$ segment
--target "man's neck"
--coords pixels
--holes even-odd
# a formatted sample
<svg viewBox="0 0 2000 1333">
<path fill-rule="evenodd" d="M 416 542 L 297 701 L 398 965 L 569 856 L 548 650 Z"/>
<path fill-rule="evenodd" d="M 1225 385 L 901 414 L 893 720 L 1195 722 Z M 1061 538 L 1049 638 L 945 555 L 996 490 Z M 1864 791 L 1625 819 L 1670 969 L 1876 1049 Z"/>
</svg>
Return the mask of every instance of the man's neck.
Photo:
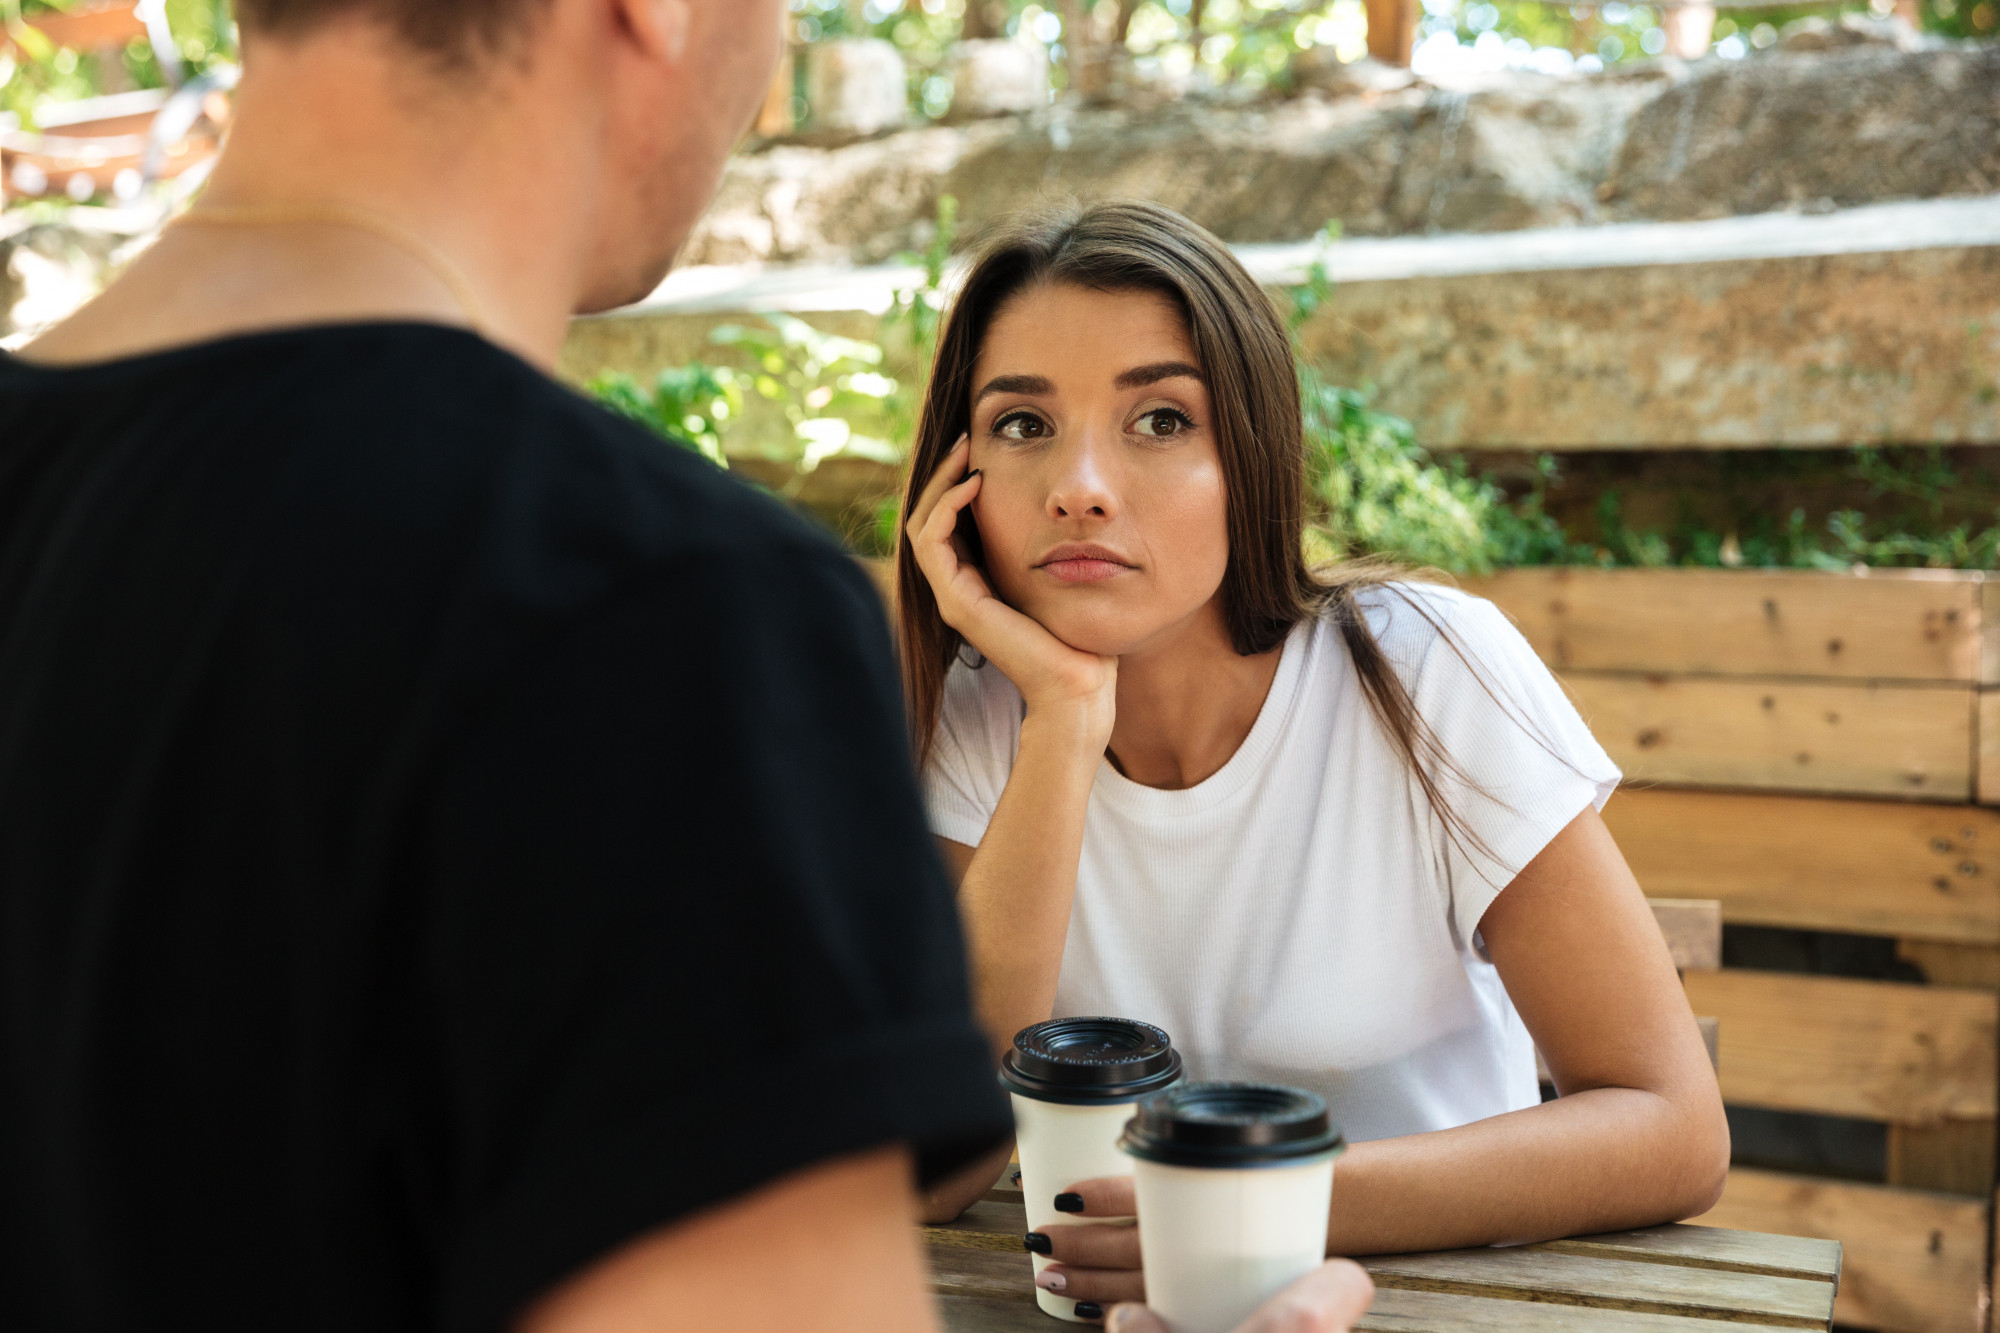
<svg viewBox="0 0 2000 1333">
<path fill-rule="evenodd" d="M 104 360 L 261 329 L 385 319 L 476 325 L 481 334 L 546 369 L 555 363 L 568 321 L 581 298 L 590 213 L 578 200 L 596 174 L 594 136 L 572 118 L 529 115 L 534 99 L 504 84 L 528 75 L 503 66 L 453 100 L 428 71 L 408 90 L 410 58 L 386 50 L 374 33 L 356 27 L 312 39 L 312 50 L 276 46 L 252 52 L 227 147 L 197 208 L 234 218 L 230 227 L 175 226 L 96 301 L 22 350 L 28 361 L 71 363 Z"/>
</svg>

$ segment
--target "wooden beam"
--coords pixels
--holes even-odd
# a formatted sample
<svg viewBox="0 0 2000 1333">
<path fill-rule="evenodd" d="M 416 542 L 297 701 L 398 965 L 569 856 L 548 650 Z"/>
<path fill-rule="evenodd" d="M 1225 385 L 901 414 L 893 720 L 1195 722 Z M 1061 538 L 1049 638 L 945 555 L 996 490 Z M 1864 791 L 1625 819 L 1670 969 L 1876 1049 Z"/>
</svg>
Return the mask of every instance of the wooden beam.
<svg viewBox="0 0 2000 1333">
<path fill-rule="evenodd" d="M 1725 922 L 1896 936 L 1980 946 L 2000 946 L 2000 813 L 1970 807 L 1763 795 L 1626 788 L 1606 805 L 1603 816 L 1648 895 L 1720 899 Z"/>
<path fill-rule="evenodd" d="M 1417 0 L 1364 0 L 1367 23 L 1366 40 L 1369 56 L 1389 65 L 1406 66 L 1411 62 L 1417 23 Z"/>
<path fill-rule="evenodd" d="M 1973 691 L 1946 686 L 1777 681 L 1570 672 L 1564 678 L 1593 732 L 1630 780 L 1685 785 L 1965 801 L 1972 799 Z"/>
<path fill-rule="evenodd" d="M 1843 1243 L 1845 1262 L 1834 1314 L 1837 1323 L 1891 1333 L 1978 1333 L 1987 1250 L 1987 1204 L 1944 1195 L 1740 1168 L 1731 1171 L 1721 1204 L 1699 1220 L 1705 1225 L 1835 1239 Z"/>
<path fill-rule="evenodd" d="M 1995 1119 L 1946 1121 L 1926 1127 L 1894 1125 L 1888 1127 L 1887 1179 L 1889 1184 L 1984 1198 L 1995 1188 L 1996 1123 Z"/>
<path fill-rule="evenodd" d="M 1463 581 L 1466 590 L 1492 600 L 1511 616 L 1536 650 L 1554 669 L 1975 682 L 2000 669 L 2000 644 L 1990 645 L 1983 601 L 1992 594 L 1982 575 L 1955 571 L 1874 571 L 1865 577 L 1801 571 L 1539 568 L 1504 571 L 1488 578 Z"/>
<path fill-rule="evenodd" d="M 1718 1072 L 1725 1101 L 1735 1104 L 1916 1125 L 1995 1117 L 2000 1086 L 2000 995 L 1890 982 L 1726 969 L 1712 974 L 1688 974 L 1683 983 L 1694 1010 L 1718 1018 L 1722 1037 Z"/>
</svg>

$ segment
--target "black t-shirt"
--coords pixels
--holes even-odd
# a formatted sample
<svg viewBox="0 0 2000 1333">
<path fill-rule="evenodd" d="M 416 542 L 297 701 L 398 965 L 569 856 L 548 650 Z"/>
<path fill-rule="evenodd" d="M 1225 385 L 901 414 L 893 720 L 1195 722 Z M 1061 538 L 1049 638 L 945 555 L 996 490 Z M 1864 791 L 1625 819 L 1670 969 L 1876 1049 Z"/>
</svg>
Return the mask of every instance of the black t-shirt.
<svg viewBox="0 0 2000 1333">
<path fill-rule="evenodd" d="M 93 367 L 47 370 L 0 358 L 0 1322 L 23 1329 L 495 1329 L 554 1281 L 654 1227 L 828 1157 L 905 1140 L 933 1176 L 1004 1135 L 1007 1112 L 969 1008 L 958 927 L 915 792 L 883 617 L 864 575 L 809 526 L 700 459 L 603 412 L 469 333 L 385 323 L 247 336 Z"/>
</svg>

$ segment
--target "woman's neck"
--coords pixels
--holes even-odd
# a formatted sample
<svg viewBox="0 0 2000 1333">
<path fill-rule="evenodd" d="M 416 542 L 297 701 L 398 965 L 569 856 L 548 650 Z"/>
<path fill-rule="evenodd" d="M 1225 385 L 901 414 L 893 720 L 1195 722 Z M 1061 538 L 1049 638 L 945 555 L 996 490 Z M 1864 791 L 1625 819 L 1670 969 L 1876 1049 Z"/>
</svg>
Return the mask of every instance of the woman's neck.
<svg viewBox="0 0 2000 1333">
<path fill-rule="evenodd" d="M 1191 788 L 1219 771 L 1244 743 L 1258 718 L 1279 666 L 1283 645 L 1247 658 L 1234 651 L 1218 602 L 1212 602 L 1167 641 L 1119 658 L 1116 715 L 1109 751 L 1110 760 L 1129 780 L 1155 789 L 1176 790 Z"/>
</svg>

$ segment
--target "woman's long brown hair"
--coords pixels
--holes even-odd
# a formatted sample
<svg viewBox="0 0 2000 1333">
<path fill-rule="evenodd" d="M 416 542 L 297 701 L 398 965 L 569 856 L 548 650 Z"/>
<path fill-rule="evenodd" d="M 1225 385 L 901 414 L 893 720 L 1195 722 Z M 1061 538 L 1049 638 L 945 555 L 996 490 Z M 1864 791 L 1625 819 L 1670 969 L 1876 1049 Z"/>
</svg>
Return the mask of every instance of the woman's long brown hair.
<svg viewBox="0 0 2000 1333">
<path fill-rule="evenodd" d="M 1221 241 L 1174 211 L 1145 202 L 1106 202 L 1039 212 L 1018 220 L 983 246 L 945 322 L 917 431 L 902 513 L 906 515 L 960 436 L 970 430 L 972 379 L 982 345 L 995 316 L 1015 295 L 1044 284 L 1070 284 L 1101 291 L 1146 291 L 1167 297 L 1180 309 L 1207 384 L 1227 497 L 1228 562 L 1221 589 L 1226 622 L 1237 653 L 1248 655 L 1272 650 L 1301 620 L 1326 615 L 1340 631 L 1372 709 L 1452 838 L 1484 850 L 1483 844 L 1441 795 L 1440 776 L 1467 782 L 1419 714 L 1356 603 L 1359 591 L 1409 580 L 1409 572 L 1375 561 L 1344 562 L 1315 572 L 1305 559 L 1305 449 L 1299 384 L 1290 336 L 1272 301 Z M 935 739 L 946 676 L 964 645 L 958 633 L 945 624 L 905 531 L 898 544 L 896 583 L 906 701 L 918 762 L 927 761 Z"/>
</svg>

